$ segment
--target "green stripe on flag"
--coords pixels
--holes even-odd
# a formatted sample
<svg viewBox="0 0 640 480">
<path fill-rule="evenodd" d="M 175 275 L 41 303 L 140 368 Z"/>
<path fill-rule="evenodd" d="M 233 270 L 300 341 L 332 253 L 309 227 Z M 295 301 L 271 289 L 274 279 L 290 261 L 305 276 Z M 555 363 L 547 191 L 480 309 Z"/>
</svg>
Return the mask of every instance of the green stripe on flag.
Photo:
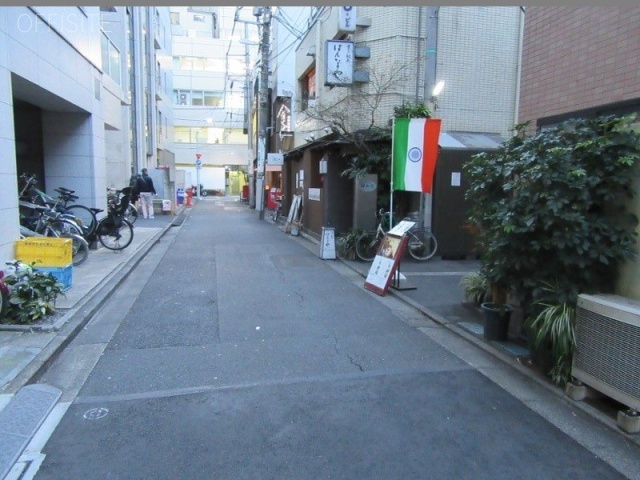
<svg viewBox="0 0 640 480">
<path fill-rule="evenodd" d="M 393 154 L 392 158 L 393 172 L 394 190 L 405 190 L 405 174 L 407 154 L 407 144 L 410 118 L 397 118 L 394 124 Z"/>
</svg>

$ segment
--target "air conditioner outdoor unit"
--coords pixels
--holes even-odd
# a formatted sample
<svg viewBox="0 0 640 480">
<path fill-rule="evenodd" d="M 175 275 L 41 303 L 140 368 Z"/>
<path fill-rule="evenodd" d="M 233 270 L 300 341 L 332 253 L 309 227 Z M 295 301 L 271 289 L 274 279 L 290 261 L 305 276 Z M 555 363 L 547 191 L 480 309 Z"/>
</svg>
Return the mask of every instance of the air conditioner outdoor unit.
<svg viewBox="0 0 640 480">
<path fill-rule="evenodd" d="M 583 383 L 633 409 L 640 410 L 640 302 L 615 295 L 590 295 L 582 294 L 578 297 L 576 313 L 576 347 L 573 358 L 572 375 Z"/>
</svg>

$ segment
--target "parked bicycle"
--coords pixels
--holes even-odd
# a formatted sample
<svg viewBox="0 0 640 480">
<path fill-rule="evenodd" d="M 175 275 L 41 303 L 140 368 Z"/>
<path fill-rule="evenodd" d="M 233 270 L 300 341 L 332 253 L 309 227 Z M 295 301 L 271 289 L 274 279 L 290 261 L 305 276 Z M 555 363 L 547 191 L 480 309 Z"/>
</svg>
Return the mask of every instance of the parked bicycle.
<svg viewBox="0 0 640 480">
<path fill-rule="evenodd" d="M 71 219 L 58 212 L 50 210 L 48 207 L 40 206 L 33 204 L 28 204 L 29 208 L 39 213 L 36 215 L 21 218 L 20 233 L 21 237 L 45 237 L 68 238 L 72 239 L 72 263 L 75 267 L 81 264 L 87 259 L 89 252 L 89 244 L 83 236 L 81 227 Z M 21 206 L 25 206 L 26 202 L 20 201 Z"/>
<path fill-rule="evenodd" d="M 390 212 L 385 212 L 381 209 L 377 214 L 380 219 L 376 231 L 369 231 L 364 233 L 357 239 L 355 248 L 356 254 L 361 260 L 369 262 L 374 259 L 386 233 L 391 228 L 390 223 Z M 437 248 L 437 240 L 429 228 L 421 228 L 414 225 L 406 234 L 408 238 L 406 250 L 415 260 L 427 260 L 431 258 L 435 255 Z M 407 216 L 403 220 L 417 222 L 415 216 Z"/>
<path fill-rule="evenodd" d="M 23 173 L 20 178 L 24 185 L 21 189 L 19 195 L 20 200 L 42 206 L 48 207 L 52 210 L 64 214 L 74 216 L 73 220 L 80 226 L 82 230 L 81 235 L 88 241 L 92 241 L 92 236 L 97 225 L 97 214 L 104 210 L 96 208 L 91 208 L 78 204 L 69 205 L 80 198 L 74 195 L 75 191 L 62 187 L 56 188 L 55 191 L 59 194 L 57 199 L 50 196 L 36 187 L 37 183 L 36 175 Z"/>
<path fill-rule="evenodd" d="M 275 201 L 276 203 L 276 207 L 271 214 L 270 219 L 275 223 L 277 223 L 281 214 L 282 204 L 282 203 L 284 199 L 284 195 L 283 195 L 278 198 L 277 197 Z"/>
<path fill-rule="evenodd" d="M 138 217 L 138 212 L 136 206 L 130 201 L 125 213 L 125 219 L 129 221 L 132 224 L 134 224 Z M 116 189 L 111 187 L 107 187 L 107 202 L 112 201 L 119 202 L 119 191 Z"/>
<path fill-rule="evenodd" d="M 107 215 L 99 221 L 96 230 L 96 235 L 100 243 L 106 248 L 112 250 L 122 250 L 131 244 L 134 235 L 133 226 L 126 218 L 127 209 L 130 203 L 132 187 L 126 187 L 121 190 L 117 190 L 117 196 L 108 201 L 108 211 Z"/>
</svg>

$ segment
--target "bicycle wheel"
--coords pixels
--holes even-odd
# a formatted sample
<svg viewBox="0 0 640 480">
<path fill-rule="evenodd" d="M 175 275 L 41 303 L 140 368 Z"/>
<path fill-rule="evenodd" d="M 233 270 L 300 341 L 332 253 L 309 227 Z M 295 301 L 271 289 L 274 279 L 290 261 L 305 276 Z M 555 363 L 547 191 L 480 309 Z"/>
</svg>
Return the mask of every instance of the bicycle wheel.
<svg viewBox="0 0 640 480">
<path fill-rule="evenodd" d="M 129 221 L 132 224 L 134 224 L 138 217 L 138 212 L 134 204 L 129 204 L 125 212 L 124 216 L 125 220 Z"/>
<path fill-rule="evenodd" d="M 408 233 L 408 237 L 407 250 L 412 257 L 417 260 L 425 260 L 429 259 L 435 255 L 437 248 L 437 242 L 435 237 L 429 229 L 417 229 Z"/>
<path fill-rule="evenodd" d="M 65 208 L 66 212 L 76 217 L 76 221 L 81 227 L 83 231 L 83 235 L 86 239 L 93 234 L 97 225 L 97 221 L 95 213 L 87 207 L 77 204 L 79 205 L 71 205 Z"/>
<path fill-rule="evenodd" d="M 61 236 L 64 238 L 72 238 L 72 262 L 73 266 L 77 266 L 81 264 L 88 258 L 89 252 L 89 245 L 87 241 L 82 236 L 75 234 L 70 234 L 66 233 Z"/>
<path fill-rule="evenodd" d="M 355 251 L 357 256 L 363 261 L 369 262 L 374 260 L 382 239 L 376 232 L 365 232 L 356 240 Z"/>
<path fill-rule="evenodd" d="M 119 225 L 115 225 L 113 221 L 110 217 L 104 217 L 99 223 L 96 232 L 99 242 L 106 248 L 112 250 L 121 250 L 130 245 L 133 239 L 133 227 L 131 223 L 124 219 L 123 219 Z"/>
<path fill-rule="evenodd" d="M 47 226 L 56 233 L 56 236 L 62 236 L 65 234 L 76 234 L 83 237 L 84 236 L 84 232 L 80 226 L 74 221 L 69 219 L 63 218 L 59 218 L 50 221 Z"/>
</svg>

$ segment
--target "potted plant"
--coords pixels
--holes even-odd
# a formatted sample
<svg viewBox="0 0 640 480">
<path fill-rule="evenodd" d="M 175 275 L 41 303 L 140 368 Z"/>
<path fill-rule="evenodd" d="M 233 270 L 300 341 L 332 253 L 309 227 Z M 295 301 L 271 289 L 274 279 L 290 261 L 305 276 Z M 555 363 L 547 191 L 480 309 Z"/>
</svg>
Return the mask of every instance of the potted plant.
<svg viewBox="0 0 640 480">
<path fill-rule="evenodd" d="M 565 298 L 545 298 L 547 305 L 571 305 L 579 293 L 608 292 L 615 283 L 616 271 L 620 264 L 635 257 L 638 218 L 629 209 L 629 202 L 634 194 L 634 179 L 637 175 L 640 156 L 640 132 L 634 129 L 635 118 L 606 116 L 569 120 L 554 127 L 533 133 L 526 123 L 514 126 L 515 134 L 494 151 L 476 154 L 462 167 L 470 183 L 465 196 L 469 206 L 467 222 L 477 228 L 476 239 L 482 268 L 491 286 L 510 294 L 528 316 L 539 314 L 531 306 L 543 295 L 540 289 L 541 282 L 558 282 Z M 542 323 L 532 322 L 529 327 L 533 336 Z M 494 294 L 490 303 L 505 305 Z M 537 345 L 547 347 L 546 339 Z"/>
<path fill-rule="evenodd" d="M 355 260 L 356 257 L 355 248 L 358 238 L 365 232 L 362 228 L 353 228 L 343 234 L 338 236 L 336 240 L 336 249 L 339 256 L 348 260 Z"/>
<path fill-rule="evenodd" d="M 508 339 L 509 324 L 511 316 L 515 308 L 507 303 L 507 294 L 508 290 L 504 287 L 497 284 L 493 284 L 490 289 L 490 301 L 484 302 L 480 305 L 481 309 L 484 313 L 484 336 L 487 340 L 504 341 Z"/>
<path fill-rule="evenodd" d="M 576 342 L 575 331 L 576 306 L 577 299 L 572 293 L 565 293 L 558 282 L 553 283 L 543 282 L 540 288 L 540 296 L 533 304 L 533 309 L 538 312 L 527 320 L 526 325 L 530 342 L 530 350 L 536 364 L 542 369 L 545 374 L 549 374 L 553 382 L 560 385 L 565 384 L 570 380 L 573 354 Z"/>
<path fill-rule="evenodd" d="M 55 303 L 57 296 L 62 293 L 63 284 L 58 281 L 51 273 L 45 273 L 34 270 L 33 265 L 28 265 L 16 261 L 13 265 L 13 272 L 5 277 L 5 282 L 9 287 L 9 297 L 8 308 L 4 322 L 10 324 L 34 324 L 55 311 Z"/>
<path fill-rule="evenodd" d="M 483 302 L 488 293 L 488 285 L 486 277 L 479 272 L 473 272 L 465 275 L 461 278 L 460 284 L 463 288 L 465 297 L 479 307 Z"/>
</svg>

